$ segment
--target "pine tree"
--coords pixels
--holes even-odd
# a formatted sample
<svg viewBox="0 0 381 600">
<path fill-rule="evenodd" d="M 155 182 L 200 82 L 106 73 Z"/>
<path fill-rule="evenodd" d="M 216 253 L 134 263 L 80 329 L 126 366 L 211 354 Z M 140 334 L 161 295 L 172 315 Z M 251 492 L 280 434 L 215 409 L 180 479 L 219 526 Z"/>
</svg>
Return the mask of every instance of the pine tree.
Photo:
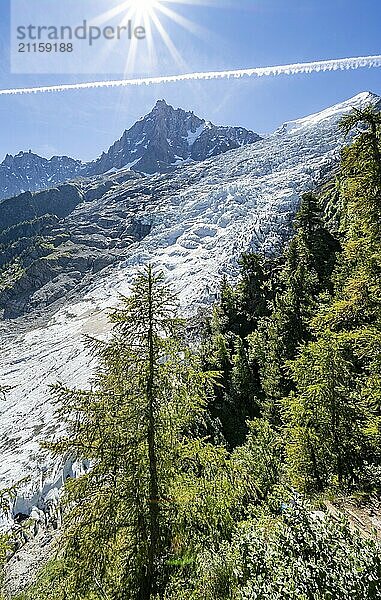
<svg viewBox="0 0 381 600">
<path fill-rule="evenodd" d="M 366 451 L 367 441 L 364 430 L 367 420 L 366 406 L 357 397 L 357 372 L 351 360 L 351 345 L 354 341 L 348 336 L 331 335 L 327 334 L 308 344 L 303 350 L 299 358 L 290 364 L 297 390 L 286 399 L 284 419 L 287 424 L 285 433 L 288 470 L 292 484 L 305 493 L 322 492 L 327 486 L 342 492 L 357 483 L 362 457 Z"/>
<path fill-rule="evenodd" d="M 272 261 L 266 260 L 255 254 L 244 254 L 240 260 L 241 271 L 239 281 L 235 288 L 228 284 L 225 277 L 222 282 L 219 301 L 213 310 L 212 317 L 204 333 L 202 351 L 205 369 L 217 370 L 222 374 L 209 407 L 212 417 L 220 422 L 222 433 L 229 447 L 232 448 L 243 443 L 247 432 L 246 420 L 260 416 L 261 392 L 257 362 L 249 358 L 247 336 L 257 328 L 259 319 L 268 314 L 269 299 L 272 293 L 270 281 Z"/>
</svg>

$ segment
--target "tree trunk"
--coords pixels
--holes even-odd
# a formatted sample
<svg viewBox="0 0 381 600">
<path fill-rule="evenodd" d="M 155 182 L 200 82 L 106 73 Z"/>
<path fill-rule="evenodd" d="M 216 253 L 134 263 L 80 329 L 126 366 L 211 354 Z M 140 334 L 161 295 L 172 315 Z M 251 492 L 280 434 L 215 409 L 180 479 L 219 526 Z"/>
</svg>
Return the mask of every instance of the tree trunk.
<svg viewBox="0 0 381 600">
<path fill-rule="evenodd" d="M 377 126 L 374 120 L 371 123 L 371 130 L 372 144 L 375 162 L 377 163 L 377 169 L 379 174 L 380 174 L 381 166 L 381 154 L 378 143 Z"/>
<path fill-rule="evenodd" d="M 152 269 L 149 267 L 149 290 L 148 294 L 149 312 L 148 353 L 148 368 L 147 391 L 148 417 L 148 426 L 147 437 L 149 461 L 149 532 L 150 534 L 147 561 L 146 576 L 141 586 L 139 597 L 140 600 L 149 600 L 156 591 L 157 586 L 156 577 L 156 568 L 155 561 L 157 553 L 159 537 L 159 495 L 155 432 L 155 391 L 154 387 L 155 371 L 155 362 L 153 312 L 153 278 Z"/>
</svg>

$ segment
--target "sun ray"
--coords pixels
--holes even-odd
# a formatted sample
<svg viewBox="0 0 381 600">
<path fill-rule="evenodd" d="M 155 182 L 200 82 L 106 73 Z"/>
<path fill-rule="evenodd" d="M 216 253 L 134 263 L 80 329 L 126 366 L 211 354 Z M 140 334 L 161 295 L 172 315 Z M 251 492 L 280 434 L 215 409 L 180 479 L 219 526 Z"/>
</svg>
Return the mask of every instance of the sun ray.
<svg viewBox="0 0 381 600">
<path fill-rule="evenodd" d="M 172 57 L 176 61 L 177 66 L 182 67 L 186 67 L 186 64 L 181 55 L 177 49 L 170 36 L 162 24 L 157 14 L 153 13 L 151 16 L 153 22 L 162 40 L 169 51 Z"/>
<path fill-rule="evenodd" d="M 185 5 L 202 6 L 213 7 L 230 6 L 231 0 L 159 0 L 161 4 L 176 4 Z"/>
<path fill-rule="evenodd" d="M 131 7 L 130 2 L 126 1 L 106 13 L 104 13 L 97 18 L 93 23 L 99 26 L 109 21 L 111 13 L 113 17 L 123 13 L 122 19 L 119 23 L 120 26 L 125 26 L 128 24 L 129 20 L 133 18 L 135 13 L 135 7 Z M 100 57 L 101 61 L 106 61 L 109 56 L 112 55 L 115 50 L 118 40 L 114 39 L 110 40 L 108 44 L 104 44 L 101 52 Z M 126 75 L 126 71 L 124 71 L 123 75 Z M 122 9 L 119 8 L 122 6 Z M 131 48 L 130 46 L 129 52 Z"/>
<path fill-rule="evenodd" d="M 131 10 L 131 6 L 129 0 L 125 0 L 116 6 L 101 14 L 94 19 L 92 19 L 92 24 L 97 25 L 102 25 L 110 21 L 122 13 L 125 14 L 126 10 Z M 132 10 L 131 13 L 132 15 Z"/>
<path fill-rule="evenodd" d="M 191 33 L 200 37 L 205 37 L 208 33 L 207 29 L 195 23 L 189 19 L 181 15 L 167 6 L 164 5 L 164 3 L 159 3 L 156 9 L 163 14 L 168 17 L 174 22 Z"/>
<path fill-rule="evenodd" d="M 150 65 L 154 68 L 157 63 L 157 56 L 156 49 L 153 38 L 152 20 L 149 14 L 145 14 L 143 18 L 144 24 L 143 22 L 147 35 L 147 44 L 148 56 Z"/>
<path fill-rule="evenodd" d="M 137 53 L 139 41 L 134 37 L 130 42 L 126 61 L 124 71 L 124 76 L 128 75 L 129 73 L 134 72 L 135 69 Z M 141 10 L 137 7 L 131 6 L 128 12 L 122 20 L 120 26 L 126 26 L 131 18 L 136 18 L 137 22 L 139 21 L 142 15 Z"/>
</svg>

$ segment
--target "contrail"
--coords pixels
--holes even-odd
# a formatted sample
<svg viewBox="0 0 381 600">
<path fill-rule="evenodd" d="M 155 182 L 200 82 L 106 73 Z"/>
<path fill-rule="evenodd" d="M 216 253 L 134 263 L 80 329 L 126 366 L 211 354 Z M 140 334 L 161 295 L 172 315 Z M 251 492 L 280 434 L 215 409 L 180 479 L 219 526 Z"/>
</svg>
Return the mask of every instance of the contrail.
<svg viewBox="0 0 381 600">
<path fill-rule="evenodd" d="M 206 72 L 197 72 L 184 74 L 142 78 L 98 81 L 72 84 L 63 84 L 37 87 L 4 89 L 0 90 L 0 95 L 11 95 L 53 92 L 60 92 L 70 90 L 74 90 L 121 87 L 162 84 L 196 80 L 207 80 L 252 77 L 259 77 L 285 75 L 293 75 L 303 73 L 321 72 L 364 68 L 381 67 L 381 55 L 337 59 L 284 65 L 234 70 Z"/>
</svg>

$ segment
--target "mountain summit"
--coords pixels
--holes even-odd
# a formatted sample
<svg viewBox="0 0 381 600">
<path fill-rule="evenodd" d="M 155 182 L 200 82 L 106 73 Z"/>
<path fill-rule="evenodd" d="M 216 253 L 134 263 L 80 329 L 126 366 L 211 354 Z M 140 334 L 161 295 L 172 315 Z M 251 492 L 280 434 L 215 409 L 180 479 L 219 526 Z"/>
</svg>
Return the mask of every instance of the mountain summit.
<svg viewBox="0 0 381 600">
<path fill-rule="evenodd" d="M 256 142 L 261 139 L 256 133 L 239 127 L 228 127 L 218 126 L 198 117 L 192 112 L 187 112 L 180 108 L 175 109 L 163 100 L 159 100 L 149 114 L 143 117 L 123 133 L 122 137 L 97 159 L 87 164 L 65 156 L 47 159 L 30 152 L 20 152 L 17 156 L 8 155 L 0 165 L 0 199 L 9 198 L 26 191 L 34 192 L 53 187 L 80 176 L 85 177 L 99 175 L 124 168 L 148 174 L 169 172 L 182 163 L 192 161 L 201 161 L 239 147 Z"/>
<path fill-rule="evenodd" d="M 243 128 L 217 126 L 197 116 L 192 112 L 187 112 L 180 108 L 176 109 L 167 104 L 165 100 L 159 100 L 150 113 L 133 125 L 129 130 L 125 131 L 120 139 L 111 146 L 107 153 L 103 153 L 101 157 L 90 166 L 90 174 L 99 174 L 107 172 L 112 169 L 119 169 L 127 166 L 133 170 L 150 174 L 161 172 L 166 172 L 185 161 L 201 161 L 247 144 L 253 143 L 261 139 L 257 134 Z"/>
</svg>

